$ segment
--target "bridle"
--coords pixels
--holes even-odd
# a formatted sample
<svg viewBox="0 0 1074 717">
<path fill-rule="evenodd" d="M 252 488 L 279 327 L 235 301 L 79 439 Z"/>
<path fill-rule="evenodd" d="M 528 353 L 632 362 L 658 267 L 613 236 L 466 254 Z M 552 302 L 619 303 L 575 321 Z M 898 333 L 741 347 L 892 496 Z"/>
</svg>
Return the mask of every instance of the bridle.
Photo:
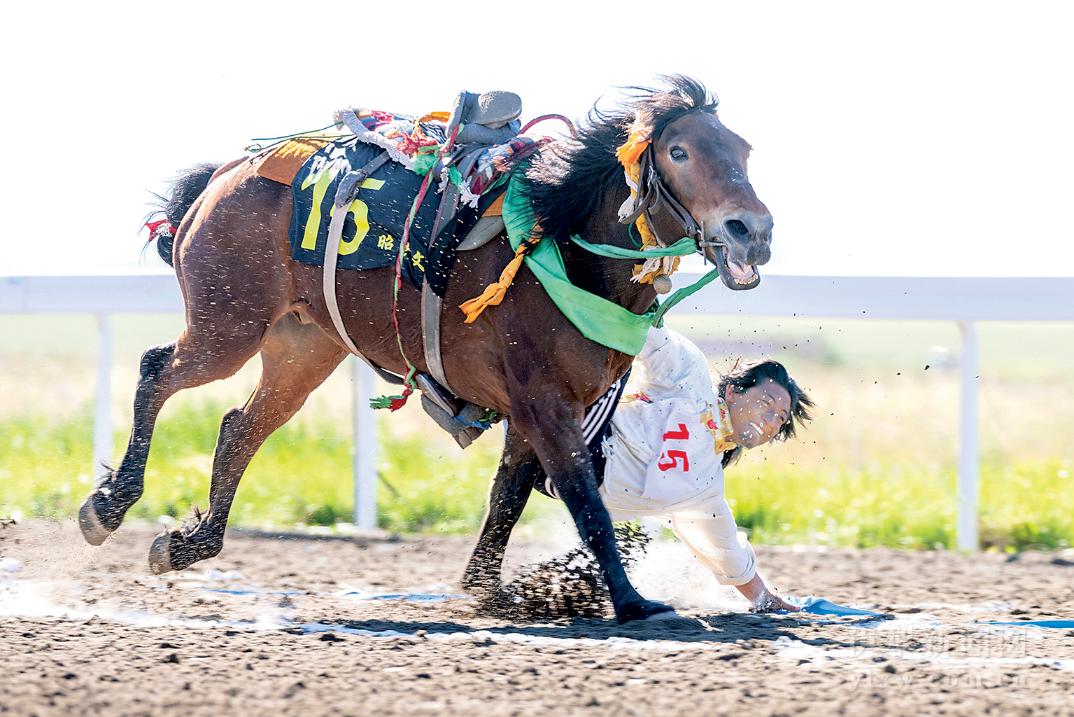
<svg viewBox="0 0 1074 717">
<path fill-rule="evenodd" d="M 619 219 L 620 223 L 630 225 L 644 214 L 650 230 L 659 245 L 666 247 L 672 244 L 660 235 L 653 217 L 654 211 L 665 211 L 682 226 L 685 237 L 694 239 L 698 252 L 703 254 L 706 247 L 725 246 L 725 241 L 719 236 L 706 240 L 703 223 L 696 221 L 690 212 L 677 200 L 660 175 L 656 167 L 654 149 L 657 140 L 655 138 L 644 151 L 639 161 L 639 185 L 637 189 L 637 197 L 633 211 Z"/>
</svg>

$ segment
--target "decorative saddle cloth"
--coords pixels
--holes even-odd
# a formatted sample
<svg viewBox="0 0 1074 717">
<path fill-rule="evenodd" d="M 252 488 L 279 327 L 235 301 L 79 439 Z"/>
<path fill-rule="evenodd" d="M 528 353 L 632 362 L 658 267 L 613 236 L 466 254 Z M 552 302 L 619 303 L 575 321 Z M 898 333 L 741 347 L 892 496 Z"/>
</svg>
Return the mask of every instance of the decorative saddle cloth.
<svg viewBox="0 0 1074 717">
<path fill-rule="evenodd" d="M 349 206 L 340 243 L 337 267 L 343 269 L 374 269 L 395 265 L 405 221 L 424 178 L 398 162 L 387 162 L 364 180 L 356 198 Z M 317 151 L 305 161 L 292 181 L 293 210 L 290 231 L 291 254 L 294 259 L 307 264 L 323 265 L 334 198 L 339 184 L 348 171 L 362 167 L 385 150 L 381 147 L 363 142 L 358 137 L 348 136 L 333 141 Z M 430 288 L 442 298 L 455 255 L 454 250 L 498 196 L 498 192 L 492 191 L 480 196 L 476 207 L 463 204 L 454 216 L 442 226 L 438 238 L 431 235 L 440 199 L 439 193 L 429 192 L 415 214 L 403 263 L 403 274 L 412 285 L 420 288 L 427 271 Z"/>
<path fill-rule="evenodd" d="M 444 370 L 440 350 L 440 323 L 443 299 L 456 251 L 476 248 L 505 231 L 500 208 L 513 170 L 549 139 L 521 136 L 521 99 L 509 92 L 459 93 L 452 113 L 432 113 L 417 119 L 373 110 L 347 109 L 336 112 L 335 128 L 348 128 L 350 135 L 310 133 L 292 136 L 273 148 L 249 147 L 258 153 L 251 159 L 259 176 L 291 186 L 293 203 L 289 239 L 294 260 L 323 267 L 324 301 L 337 333 L 350 351 L 366 359 L 351 339 L 339 313 L 333 278 L 336 269 L 376 269 L 399 264 L 399 275 L 421 291 L 421 323 L 427 373 L 419 373 L 403 353 L 409 371 L 405 377 L 394 376 L 365 359 L 385 379 L 406 386 L 401 395 L 374 398 L 374 407 L 400 408 L 415 389 L 422 390 L 422 404 L 428 413 L 464 447 L 500 417 L 494 412 L 455 398 Z"/>
</svg>

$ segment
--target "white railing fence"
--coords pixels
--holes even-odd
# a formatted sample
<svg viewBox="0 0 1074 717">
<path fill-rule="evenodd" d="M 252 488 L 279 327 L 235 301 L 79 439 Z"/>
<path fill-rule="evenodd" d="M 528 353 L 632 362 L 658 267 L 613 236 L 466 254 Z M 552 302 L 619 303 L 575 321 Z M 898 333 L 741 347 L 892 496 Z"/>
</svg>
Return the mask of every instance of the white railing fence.
<svg viewBox="0 0 1074 717">
<path fill-rule="evenodd" d="M 955 321 L 961 334 L 957 539 L 958 548 L 971 551 L 978 547 L 978 485 L 979 469 L 977 387 L 979 358 L 975 323 L 979 321 L 1074 321 L 1074 278 L 931 278 L 766 276 L 760 289 L 746 292 L 729 292 L 716 282 L 677 306 L 674 312 L 711 315 Z M 184 305 L 173 273 L 139 271 L 122 274 L 65 276 L 61 275 L 0 276 L 0 314 L 51 313 L 92 314 L 97 319 L 98 341 L 93 442 L 94 467 L 111 460 L 112 441 L 110 369 L 113 361 L 112 314 L 182 313 Z M 375 376 L 362 362 L 352 358 L 353 400 L 355 523 L 362 528 L 376 527 L 376 464 L 377 442 L 374 415 L 367 403 L 375 388 Z M 680 271 L 675 277 L 677 285 L 682 286 L 699 278 L 699 272 Z"/>
</svg>

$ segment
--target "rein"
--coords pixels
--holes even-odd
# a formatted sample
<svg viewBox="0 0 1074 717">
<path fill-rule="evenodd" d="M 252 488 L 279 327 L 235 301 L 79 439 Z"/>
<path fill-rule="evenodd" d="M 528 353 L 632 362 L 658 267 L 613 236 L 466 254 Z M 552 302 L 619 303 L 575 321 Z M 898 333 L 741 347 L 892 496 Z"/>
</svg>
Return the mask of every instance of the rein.
<svg viewBox="0 0 1074 717">
<path fill-rule="evenodd" d="M 620 223 L 629 224 L 636 222 L 639 217 L 644 215 L 651 231 L 658 244 L 665 246 L 669 245 L 660 236 L 652 216 L 653 211 L 663 208 L 682 226 L 685 236 L 694 238 L 698 246 L 698 251 L 705 242 L 703 226 L 694 219 L 692 215 L 671 193 L 657 171 L 653 154 L 652 143 L 643 152 L 640 162 L 640 177 L 644 179 L 639 184 L 635 206 L 632 212 L 619 218 Z"/>
<path fill-rule="evenodd" d="M 659 257 L 678 257 L 690 255 L 698 251 L 698 242 L 690 237 L 683 237 L 671 245 L 645 250 L 634 250 L 602 244 L 594 244 L 587 242 L 576 235 L 571 235 L 571 242 L 596 255 L 617 259 L 629 259 Z M 652 326 L 659 328 L 663 326 L 663 317 L 672 308 L 684 299 L 698 291 L 718 277 L 718 269 L 714 268 L 690 285 L 677 290 L 659 304 L 652 316 Z"/>
<path fill-rule="evenodd" d="M 646 281 L 652 260 L 700 253 L 704 258 L 704 248 L 721 245 L 723 241 L 706 239 L 703 224 L 696 221 L 692 214 L 674 196 L 657 171 L 653 147 L 655 140 L 632 134 L 616 153 L 624 167 L 626 180 L 632 191 L 631 199 L 620 209 L 619 220 L 622 224 L 638 226 L 645 242 L 642 251 L 586 242 L 575 234 L 570 241 L 596 255 L 618 259 L 642 259 L 646 262 L 639 275 L 634 276 L 636 281 Z M 653 316 L 652 326 L 659 327 L 663 326 L 663 317 L 672 307 L 713 281 L 718 275 L 718 268 L 714 268 L 692 284 L 676 291 L 658 306 Z M 653 218 L 653 211 L 667 211 L 683 228 L 684 236 L 672 244 L 660 236 Z M 670 290 L 670 282 L 666 277 L 677 268 L 677 258 L 669 271 L 662 271 L 648 280 L 660 294 Z M 637 155 L 636 171 L 629 159 Z M 649 244 L 647 233 L 656 245 Z M 656 280 L 663 278 L 663 282 L 658 284 Z"/>
<path fill-rule="evenodd" d="M 694 240 L 694 250 L 704 256 L 704 248 L 725 245 L 721 239 L 710 240 L 706 238 L 703 223 L 697 221 L 668 188 L 657 170 L 653 146 L 655 141 L 644 129 L 636 129 L 630 132 L 625 142 L 616 149 L 616 157 L 623 167 L 625 179 L 631 194 L 618 211 L 620 223 L 637 228 L 642 237 L 642 250 L 650 252 L 649 256 L 640 256 L 645 260 L 643 264 L 635 267 L 633 281 L 640 283 L 650 283 L 660 295 L 671 290 L 670 276 L 678 267 L 679 259 L 656 253 L 654 249 L 670 245 L 657 230 L 653 215 L 655 211 L 666 211 L 682 227 L 685 237 Z"/>
</svg>

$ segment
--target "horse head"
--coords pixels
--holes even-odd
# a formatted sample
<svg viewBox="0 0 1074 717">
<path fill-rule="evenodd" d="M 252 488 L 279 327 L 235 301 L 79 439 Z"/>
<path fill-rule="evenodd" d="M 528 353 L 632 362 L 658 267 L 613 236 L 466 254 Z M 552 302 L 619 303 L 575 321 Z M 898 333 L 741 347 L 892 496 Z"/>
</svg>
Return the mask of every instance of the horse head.
<svg viewBox="0 0 1074 717">
<path fill-rule="evenodd" d="M 648 95 L 635 102 L 635 119 L 629 135 L 647 140 L 639 161 L 641 167 L 635 216 L 644 210 L 655 214 L 650 221 L 653 227 L 673 225 L 672 231 L 681 231 L 697 240 L 699 248 L 719 269 L 720 279 L 732 290 L 752 289 L 760 282 L 760 275 L 756 267 L 769 262 L 773 217 L 757 196 L 748 178 L 747 161 L 751 148 L 745 140 L 723 125 L 716 114 L 716 102 L 698 82 L 678 76 L 668 78 L 673 89 Z"/>
</svg>

